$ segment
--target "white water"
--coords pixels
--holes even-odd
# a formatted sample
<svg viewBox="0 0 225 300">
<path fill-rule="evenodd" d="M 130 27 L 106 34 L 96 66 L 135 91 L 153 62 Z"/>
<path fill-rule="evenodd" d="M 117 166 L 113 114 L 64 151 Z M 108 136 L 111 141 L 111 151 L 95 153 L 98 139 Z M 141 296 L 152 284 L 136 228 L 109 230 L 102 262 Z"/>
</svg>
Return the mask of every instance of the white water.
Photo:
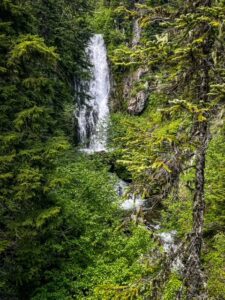
<svg viewBox="0 0 225 300">
<path fill-rule="evenodd" d="M 184 266 L 183 265 L 180 255 L 178 254 L 179 248 L 175 241 L 176 239 L 177 231 L 173 230 L 169 232 L 162 232 L 161 225 L 149 224 L 145 227 L 151 231 L 155 232 L 155 234 L 159 239 L 167 256 L 170 257 L 175 256 L 171 262 L 171 269 L 178 272 L 182 270 Z M 139 208 L 144 207 L 145 203 L 145 199 L 142 199 L 140 195 L 135 196 L 133 193 L 129 192 L 129 184 L 122 180 L 119 180 L 116 186 L 116 190 L 118 195 L 122 200 L 120 206 L 124 211 L 133 212 L 137 211 Z M 131 214 L 131 219 L 135 215 Z"/>
<path fill-rule="evenodd" d="M 109 69 L 107 61 L 107 52 L 104 41 L 103 36 L 99 34 L 95 34 L 91 39 L 87 50 L 92 66 L 91 72 L 92 76 L 88 86 L 90 99 L 86 99 L 84 104 L 79 107 L 78 118 L 79 135 L 80 143 L 83 147 L 82 151 L 93 153 L 94 152 L 107 151 L 107 135 L 109 119 L 109 107 L 108 103 L 110 90 L 110 86 Z"/>
<path fill-rule="evenodd" d="M 132 193 L 130 193 L 128 192 L 129 188 L 129 184 L 122 180 L 120 180 L 117 185 L 116 187 L 117 191 L 117 193 L 123 200 L 120 207 L 124 210 L 130 211 L 131 210 L 137 209 L 142 206 L 143 206 L 144 202 L 144 200 L 139 195 L 137 196 Z"/>
</svg>

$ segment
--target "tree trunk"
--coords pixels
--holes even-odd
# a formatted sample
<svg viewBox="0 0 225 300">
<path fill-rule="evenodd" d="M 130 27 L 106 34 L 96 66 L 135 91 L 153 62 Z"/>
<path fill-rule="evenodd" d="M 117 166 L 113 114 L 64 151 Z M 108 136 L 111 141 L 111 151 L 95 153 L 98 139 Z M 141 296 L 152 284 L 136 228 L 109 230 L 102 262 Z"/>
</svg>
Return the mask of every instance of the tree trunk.
<svg viewBox="0 0 225 300">
<path fill-rule="evenodd" d="M 196 178 L 194 199 L 193 216 L 193 229 L 192 234 L 190 240 L 189 252 L 189 256 L 186 265 L 186 275 L 187 295 L 187 299 L 206 299 L 204 295 L 204 279 L 201 268 L 201 252 L 203 240 L 203 230 L 204 220 L 205 200 L 204 191 L 205 177 L 204 173 L 205 171 L 205 167 L 206 153 L 209 141 L 209 134 L 208 125 L 206 121 L 199 124 L 199 146 L 196 152 Z"/>
<path fill-rule="evenodd" d="M 205 194 L 204 190 L 205 182 L 205 173 L 206 153 L 210 139 L 209 122 L 206 118 L 210 117 L 205 113 L 206 120 L 201 122 L 197 121 L 195 132 L 197 138 L 198 146 L 195 154 L 196 156 L 196 161 L 195 190 L 193 202 L 193 226 L 188 253 L 188 259 L 186 263 L 186 268 L 185 277 L 187 289 L 187 299 L 208 299 L 204 292 L 205 288 L 204 278 L 201 266 L 201 252 L 203 241 L 204 212 L 205 210 Z M 202 71 L 201 81 L 198 92 L 198 98 L 206 108 L 209 101 L 210 82 L 209 69 L 209 62 L 211 58 L 210 54 L 212 49 L 213 41 L 209 33 L 207 40 L 203 46 L 202 52 L 204 56 L 200 62 L 199 66 Z M 211 27 L 207 24 L 202 27 L 202 34 L 209 32 Z M 211 0 L 206 0 L 206 2 L 201 5 L 211 6 Z"/>
</svg>

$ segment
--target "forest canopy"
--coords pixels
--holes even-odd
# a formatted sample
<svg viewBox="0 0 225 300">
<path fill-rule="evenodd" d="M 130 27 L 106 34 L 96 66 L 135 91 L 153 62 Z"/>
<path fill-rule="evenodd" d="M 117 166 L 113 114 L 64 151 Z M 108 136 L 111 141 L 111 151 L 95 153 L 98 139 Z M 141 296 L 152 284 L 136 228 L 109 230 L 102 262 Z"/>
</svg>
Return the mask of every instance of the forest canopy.
<svg viewBox="0 0 225 300">
<path fill-rule="evenodd" d="M 144 0 L 140 1 L 110 0 L 53 0 L 0 0 L 0 7 L 0 300 L 66 300 L 79 299 L 114 300 L 150 299 L 155 300 L 208 299 L 223 300 L 225 293 L 225 138 L 224 107 L 225 99 L 225 0 Z M 85 150 L 90 150 L 92 129 L 101 117 L 99 106 L 93 100 L 90 92 L 94 69 L 89 43 L 96 34 L 104 39 L 105 45 L 100 44 L 106 52 L 108 68 L 103 68 L 111 87 L 107 100 L 110 117 L 107 121 L 107 148 L 102 151 L 84 151 L 81 141 L 82 131 L 80 127 L 81 111 L 85 112 L 82 120 L 88 120 L 83 129 L 88 139 Z M 125 209 L 128 200 L 133 200 L 132 208 Z M 102 57 L 97 57 L 96 65 L 100 66 Z"/>
</svg>

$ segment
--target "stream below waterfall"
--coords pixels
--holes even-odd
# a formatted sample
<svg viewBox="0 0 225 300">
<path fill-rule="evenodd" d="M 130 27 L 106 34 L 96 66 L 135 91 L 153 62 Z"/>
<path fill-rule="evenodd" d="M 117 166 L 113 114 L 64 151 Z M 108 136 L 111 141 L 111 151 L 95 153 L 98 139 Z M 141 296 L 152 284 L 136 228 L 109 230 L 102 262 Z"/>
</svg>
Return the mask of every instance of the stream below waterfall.
<svg viewBox="0 0 225 300">
<path fill-rule="evenodd" d="M 122 210 L 127 211 L 130 215 L 132 220 L 145 224 L 146 228 L 152 232 L 154 232 L 154 234 L 159 240 L 167 256 L 175 256 L 171 263 L 171 268 L 176 271 L 181 271 L 183 268 L 182 259 L 181 261 L 180 255 L 176 255 L 179 251 L 179 245 L 177 245 L 176 240 L 177 232 L 174 230 L 167 232 L 162 231 L 160 223 L 160 218 L 157 212 L 150 214 L 145 212 L 146 208 L 148 212 L 146 201 L 139 195 L 136 195 L 129 191 L 129 184 L 122 180 L 119 180 L 116 186 L 116 190 L 118 195 L 122 200 L 120 206 Z"/>
<path fill-rule="evenodd" d="M 109 69 L 107 59 L 107 52 L 103 37 L 101 34 L 95 34 L 90 40 L 87 50 L 92 67 L 91 68 L 91 79 L 88 85 L 88 93 L 89 97 L 82 103 L 79 105 L 77 113 L 79 142 L 80 140 L 81 151 L 88 154 L 92 154 L 98 152 L 107 152 L 107 148 L 108 132 L 110 112 L 109 107 L 110 82 Z M 120 208 L 135 218 L 135 214 L 145 206 L 145 202 L 140 195 L 135 195 L 129 191 L 129 184 L 118 178 L 118 182 L 115 188 L 119 197 L 121 198 Z M 175 230 L 168 232 L 162 232 L 160 221 L 159 219 L 157 224 L 152 220 L 147 222 L 143 218 L 141 222 L 146 223 L 146 227 L 154 233 L 159 239 L 164 249 L 165 253 L 169 256 L 173 254 L 177 251 L 178 247 L 175 242 L 176 234 Z M 182 263 L 179 257 L 176 257 L 171 267 L 177 270 L 182 270 Z M 135 23 L 137 34 L 139 39 L 138 23 Z"/>
</svg>

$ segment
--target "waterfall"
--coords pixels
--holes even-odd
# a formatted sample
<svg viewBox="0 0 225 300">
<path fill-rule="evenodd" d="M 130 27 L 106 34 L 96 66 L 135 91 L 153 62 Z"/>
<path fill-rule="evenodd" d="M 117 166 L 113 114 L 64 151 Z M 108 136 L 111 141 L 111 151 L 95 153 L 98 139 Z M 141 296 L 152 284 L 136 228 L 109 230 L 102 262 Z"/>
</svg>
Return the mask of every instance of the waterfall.
<svg viewBox="0 0 225 300">
<path fill-rule="evenodd" d="M 107 135 L 109 119 L 109 107 L 108 102 L 109 98 L 110 86 L 109 69 L 107 61 L 107 52 L 102 34 L 95 34 L 90 40 L 87 52 L 92 66 L 91 69 L 92 78 L 88 84 L 88 94 L 89 96 L 80 107 L 77 115 L 79 134 L 79 138 L 81 146 L 84 147 L 83 151 L 92 153 L 107 150 Z"/>
</svg>

